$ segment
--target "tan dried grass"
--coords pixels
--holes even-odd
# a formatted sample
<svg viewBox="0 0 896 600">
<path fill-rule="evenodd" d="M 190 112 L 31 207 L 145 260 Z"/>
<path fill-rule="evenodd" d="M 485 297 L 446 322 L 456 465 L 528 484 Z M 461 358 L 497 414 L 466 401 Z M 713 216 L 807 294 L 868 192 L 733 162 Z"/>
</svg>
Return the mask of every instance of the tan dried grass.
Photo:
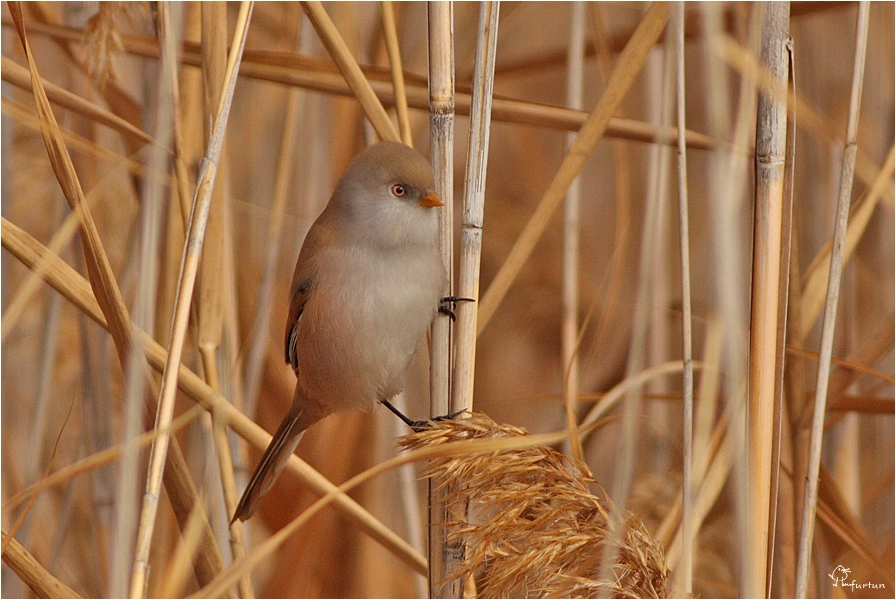
<svg viewBox="0 0 896 600">
<path fill-rule="evenodd" d="M 560 452 L 546 445 L 506 451 L 482 451 L 460 456 L 441 456 L 431 459 L 424 475 L 453 484 L 457 501 L 453 506 L 468 506 L 467 514 L 454 514 L 448 541 L 466 540 L 467 553 L 457 572 L 449 573 L 450 578 L 478 575 L 480 597 L 565 597 L 666 598 L 672 575 L 666 567 L 663 548 L 633 512 L 616 509 L 588 489 L 595 482 L 585 464 L 570 463 Z M 468 418 L 436 422 L 424 430 L 401 437 L 398 444 L 407 450 L 466 440 L 528 436 L 526 429 L 500 424 L 478 412 Z M 625 519 L 612 580 L 598 579 L 611 518 Z M 482 520 L 469 517 L 473 514 L 486 516 Z"/>
</svg>

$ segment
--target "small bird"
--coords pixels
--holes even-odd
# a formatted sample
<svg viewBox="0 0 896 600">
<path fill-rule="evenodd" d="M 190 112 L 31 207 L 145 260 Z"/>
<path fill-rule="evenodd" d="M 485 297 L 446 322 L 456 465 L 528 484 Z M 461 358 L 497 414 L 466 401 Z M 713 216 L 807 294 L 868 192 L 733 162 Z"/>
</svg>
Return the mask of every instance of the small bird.
<svg viewBox="0 0 896 600">
<path fill-rule="evenodd" d="M 443 298 L 449 283 L 438 249 L 438 215 L 434 208 L 444 204 L 433 191 L 434 181 L 430 163 L 414 149 L 396 142 L 382 141 L 368 148 L 351 160 L 328 203 L 309 230 L 299 254 L 292 281 L 285 335 L 285 358 L 298 376 L 292 404 L 264 453 L 236 509 L 233 520 L 248 520 L 278 477 L 306 429 L 330 414 L 352 408 L 370 408 L 389 399 L 403 390 L 405 372 L 420 341 L 438 310 L 451 313 L 442 307 Z"/>
</svg>

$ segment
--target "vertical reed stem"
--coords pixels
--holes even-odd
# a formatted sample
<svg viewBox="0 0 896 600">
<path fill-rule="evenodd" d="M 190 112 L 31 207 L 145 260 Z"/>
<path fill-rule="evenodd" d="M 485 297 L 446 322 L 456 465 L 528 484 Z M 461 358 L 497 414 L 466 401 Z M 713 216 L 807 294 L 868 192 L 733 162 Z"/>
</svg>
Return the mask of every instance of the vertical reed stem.
<svg viewBox="0 0 896 600">
<path fill-rule="evenodd" d="M 476 347 L 476 323 L 478 307 L 483 220 L 495 62 L 498 33 L 499 2 L 481 2 L 479 30 L 474 71 L 469 144 L 467 154 L 458 295 L 464 298 L 471 298 L 474 302 L 462 302 L 457 305 L 456 344 L 456 359 L 453 384 L 453 405 L 457 411 L 462 408 L 472 410 Z"/>
<path fill-rule="evenodd" d="M 842 273 L 844 250 L 857 149 L 857 136 L 868 36 L 870 4 L 867 0 L 859 3 L 856 33 L 856 45 L 849 117 L 847 126 L 846 145 L 842 156 L 840 184 L 834 232 L 829 276 L 823 321 L 809 452 L 807 482 L 805 487 L 798 555 L 796 587 L 796 598 L 806 598 L 808 573 L 818 497 L 819 475 L 824 424 L 840 283 Z"/>
<path fill-rule="evenodd" d="M 435 179 L 436 193 L 445 201 L 439 215 L 439 243 L 441 255 L 449 278 L 449 296 L 453 279 L 453 239 L 451 228 L 453 221 L 454 84 L 454 66 L 453 3 L 449 1 L 428 2 L 429 50 L 429 86 L 431 157 Z M 450 507 L 445 499 L 452 490 L 446 485 L 438 495 L 434 491 L 441 483 L 430 479 L 429 560 L 430 598 L 462 598 L 463 582 L 459 579 L 445 582 L 446 576 L 454 564 L 463 557 L 463 546 L 450 546 L 446 540 L 446 524 L 450 519 Z M 450 405 L 450 320 L 446 318 L 435 318 L 432 328 L 430 400 L 430 412 L 433 417 L 448 414 L 456 409 Z"/>
<path fill-rule="evenodd" d="M 792 38 L 787 41 L 788 68 L 790 87 L 788 99 L 788 128 L 785 152 L 785 175 L 783 199 L 780 271 L 778 289 L 778 329 L 776 343 L 776 361 L 774 403 L 774 414 L 771 464 L 772 468 L 771 477 L 770 519 L 768 549 L 766 597 L 772 597 L 773 571 L 775 560 L 775 547 L 779 508 L 781 500 L 780 485 L 783 430 L 786 417 L 784 410 L 784 376 L 789 322 L 788 321 L 791 269 L 792 230 L 796 128 L 796 93 L 795 89 L 793 43 Z M 792 573 L 795 569 L 791 568 L 788 572 Z"/>
<path fill-rule="evenodd" d="M 748 560 L 754 566 L 743 586 L 747 596 L 756 597 L 765 595 L 771 481 L 775 378 L 777 365 L 778 308 L 780 276 L 785 154 L 787 127 L 787 97 L 774 96 L 762 90 L 759 95 L 757 110 L 753 253 L 747 439 L 749 451 L 748 468 L 750 493 L 748 510 L 750 523 L 747 541 Z M 782 90 L 787 88 L 790 2 L 770 2 L 767 8 L 762 41 L 761 62 Z"/>
</svg>

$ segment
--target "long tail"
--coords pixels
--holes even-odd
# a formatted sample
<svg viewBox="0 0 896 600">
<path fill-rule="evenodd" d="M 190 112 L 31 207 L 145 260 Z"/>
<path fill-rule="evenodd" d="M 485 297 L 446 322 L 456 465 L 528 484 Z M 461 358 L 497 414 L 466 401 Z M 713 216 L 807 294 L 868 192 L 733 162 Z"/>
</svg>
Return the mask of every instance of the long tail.
<svg viewBox="0 0 896 600">
<path fill-rule="evenodd" d="M 231 522 L 238 520 L 244 521 L 251 517 L 257 508 L 261 499 L 273 486 L 299 442 L 305 430 L 322 417 L 311 417 L 311 413 L 316 411 L 303 409 L 301 403 L 294 400 L 289 412 L 283 419 L 254 472 L 239 502 Z"/>
</svg>

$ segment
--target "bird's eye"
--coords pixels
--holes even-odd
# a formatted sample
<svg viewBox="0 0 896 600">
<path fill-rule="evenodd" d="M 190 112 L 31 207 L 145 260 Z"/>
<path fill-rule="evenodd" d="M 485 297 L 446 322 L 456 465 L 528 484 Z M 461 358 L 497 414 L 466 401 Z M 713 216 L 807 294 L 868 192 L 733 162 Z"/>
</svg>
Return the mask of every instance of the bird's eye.
<svg viewBox="0 0 896 600">
<path fill-rule="evenodd" d="M 391 187 L 391 192 L 397 197 L 401 197 L 405 196 L 407 192 L 407 188 L 400 184 L 396 184 Z"/>
</svg>

